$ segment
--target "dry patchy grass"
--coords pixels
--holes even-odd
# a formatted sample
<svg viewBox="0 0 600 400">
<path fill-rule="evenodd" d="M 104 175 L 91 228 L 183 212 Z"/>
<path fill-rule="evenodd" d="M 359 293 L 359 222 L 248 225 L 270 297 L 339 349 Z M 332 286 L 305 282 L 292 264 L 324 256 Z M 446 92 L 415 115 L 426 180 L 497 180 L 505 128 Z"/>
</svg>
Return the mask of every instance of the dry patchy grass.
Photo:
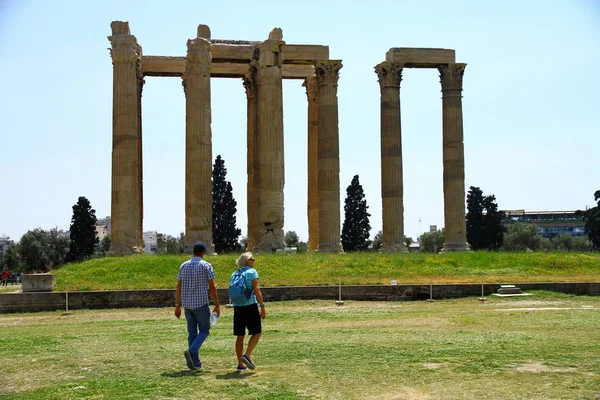
<svg viewBox="0 0 600 400">
<path fill-rule="evenodd" d="M 254 372 L 236 374 L 231 329 L 231 310 L 223 309 L 223 314 L 200 353 L 206 368 L 200 373 L 187 371 L 182 355 L 186 340 L 185 321 L 173 318 L 172 309 L 82 310 L 63 317 L 60 312 L 0 315 L 0 371 L 5 383 L 0 389 L 0 398 L 31 399 L 125 398 L 132 399 L 418 399 L 593 398 L 600 389 L 600 298 L 549 294 L 541 292 L 528 299 L 494 298 L 483 304 L 474 298 L 425 302 L 347 302 L 340 308 L 331 301 L 300 301 L 269 303 L 263 337 L 253 357 L 258 366 Z"/>
</svg>

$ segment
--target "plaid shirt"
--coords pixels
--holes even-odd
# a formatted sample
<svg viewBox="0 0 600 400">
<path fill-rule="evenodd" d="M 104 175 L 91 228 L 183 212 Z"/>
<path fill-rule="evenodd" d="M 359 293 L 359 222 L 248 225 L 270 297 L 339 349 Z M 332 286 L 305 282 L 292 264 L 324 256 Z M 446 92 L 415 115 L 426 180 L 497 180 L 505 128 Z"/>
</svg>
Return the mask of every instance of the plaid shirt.
<svg viewBox="0 0 600 400">
<path fill-rule="evenodd" d="M 197 309 L 209 303 L 208 280 L 214 280 L 214 274 L 212 265 L 198 256 L 194 256 L 190 260 L 183 263 L 180 268 L 177 280 L 181 281 L 181 300 L 183 308 L 192 309 Z"/>
</svg>

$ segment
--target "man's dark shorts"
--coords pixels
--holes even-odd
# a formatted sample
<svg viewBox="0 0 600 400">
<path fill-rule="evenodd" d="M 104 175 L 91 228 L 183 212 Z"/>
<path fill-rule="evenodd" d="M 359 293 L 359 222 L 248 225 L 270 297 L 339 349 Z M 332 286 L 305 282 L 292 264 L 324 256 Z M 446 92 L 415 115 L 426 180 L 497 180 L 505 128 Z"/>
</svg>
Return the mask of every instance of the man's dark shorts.
<svg viewBox="0 0 600 400">
<path fill-rule="evenodd" d="M 252 335 L 263 332 L 262 330 L 260 314 L 257 303 L 246 306 L 234 306 L 233 329 L 234 336 L 246 336 L 246 327 L 248 330 L 248 334 Z"/>
</svg>

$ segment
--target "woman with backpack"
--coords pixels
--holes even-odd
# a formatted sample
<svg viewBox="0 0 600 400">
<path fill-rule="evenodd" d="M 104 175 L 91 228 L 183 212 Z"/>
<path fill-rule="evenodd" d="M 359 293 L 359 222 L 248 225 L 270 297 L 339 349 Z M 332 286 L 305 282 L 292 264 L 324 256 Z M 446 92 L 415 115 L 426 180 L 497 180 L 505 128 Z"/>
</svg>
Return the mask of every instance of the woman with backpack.
<svg viewBox="0 0 600 400">
<path fill-rule="evenodd" d="M 233 332 L 236 337 L 236 343 L 235 348 L 238 361 L 237 371 L 240 372 L 244 371 L 248 368 L 255 369 L 255 366 L 251 359 L 251 355 L 261 336 L 262 332 L 261 319 L 266 318 L 265 307 L 263 302 L 263 298 L 258 281 L 259 277 L 258 273 L 254 267 L 255 260 L 251 252 L 245 252 L 236 261 L 238 268 L 231 276 L 229 290 L 232 303 L 234 307 L 233 326 Z M 245 353 L 244 350 L 244 341 L 246 333 L 246 328 L 250 337 Z"/>
</svg>

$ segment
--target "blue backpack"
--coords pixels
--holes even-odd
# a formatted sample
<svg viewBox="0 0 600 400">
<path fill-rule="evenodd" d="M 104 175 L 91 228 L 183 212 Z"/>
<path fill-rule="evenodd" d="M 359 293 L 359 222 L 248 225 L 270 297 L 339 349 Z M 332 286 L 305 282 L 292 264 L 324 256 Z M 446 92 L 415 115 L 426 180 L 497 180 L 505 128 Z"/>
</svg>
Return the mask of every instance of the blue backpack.
<svg viewBox="0 0 600 400">
<path fill-rule="evenodd" d="M 253 288 L 246 288 L 246 280 L 244 272 L 240 269 L 232 274 L 231 279 L 230 277 L 229 296 L 233 303 L 245 303 L 251 296 L 253 292 Z"/>
</svg>

